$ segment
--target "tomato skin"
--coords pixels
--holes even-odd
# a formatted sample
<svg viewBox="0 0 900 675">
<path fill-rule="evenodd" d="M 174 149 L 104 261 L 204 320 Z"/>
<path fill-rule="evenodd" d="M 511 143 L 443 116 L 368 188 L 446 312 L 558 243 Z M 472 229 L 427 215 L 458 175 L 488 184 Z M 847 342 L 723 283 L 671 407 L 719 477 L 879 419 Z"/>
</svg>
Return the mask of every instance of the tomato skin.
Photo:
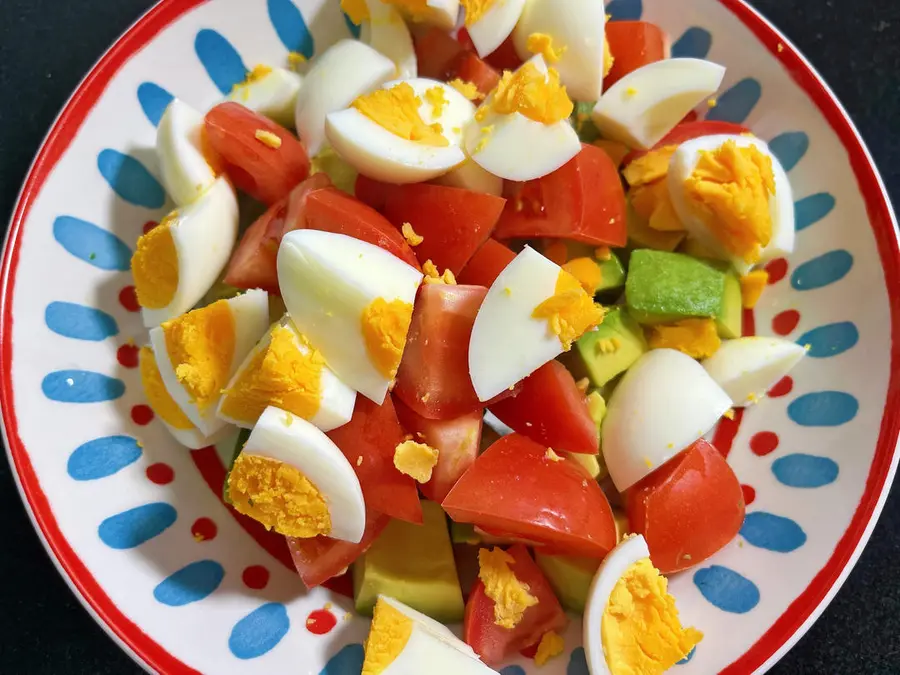
<svg viewBox="0 0 900 675">
<path fill-rule="evenodd" d="M 298 139 L 281 126 L 236 102 L 225 102 L 214 107 L 207 114 L 205 120 L 205 131 L 210 145 L 226 164 L 226 172 L 238 188 L 253 197 L 269 205 L 275 204 L 309 175 L 310 161 L 305 149 Z M 257 139 L 255 134 L 260 130 L 275 134 L 281 141 L 280 147 L 272 148 Z"/>
<path fill-rule="evenodd" d="M 519 56 L 516 50 L 512 36 L 509 36 L 496 50 L 484 58 L 486 63 L 501 73 L 506 70 L 513 71 L 517 70 L 524 62 Z"/>
<path fill-rule="evenodd" d="M 490 411 L 515 431 L 546 447 L 561 451 L 589 454 L 599 454 L 599 437 L 597 427 L 590 416 L 584 394 L 579 390 L 572 375 L 564 365 L 555 360 L 547 363 L 525 379 L 521 391 L 514 396 L 490 406 Z"/>
<path fill-rule="evenodd" d="M 462 51 L 451 64 L 445 79 L 449 81 L 456 79 L 475 84 L 480 94 L 485 97 L 495 88 L 500 81 L 500 73 L 489 65 L 474 52 Z"/>
<path fill-rule="evenodd" d="M 477 285 L 489 288 L 500 274 L 517 255 L 510 248 L 493 239 L 488 239 L 475 253 L 458 276 L 458 282 L 462 284 Z"/>
<path fill-rule="evenodd" d="M 479 579 L 474 586 L 466 604 L 464 623 L 464 639 L 488 665 L 496 665 L 518 652 L 539 642 L 543 635 L 551 631 L 561 631 L 566 627 L 568 620 L 548 581 L 522 544 L 515 544 L 506 551 L 516 560 L 510 567 L 519 581 L 528 585 L 530 594 L 537 598 L 538 603 L 526 609 L 520 622 L 512 630 L 496 625 L 494 614 L 495 603 L 486 595 L 484 583 Z"/>
<path fill-rule="evenodd" d="M 420 27 L 413 24 L 413 33 L 414 45 L 418 63 L 418 76 L 421 77 L 442 80 L 453 79 L 447 77 L 453 64 L 457 58 L 465 49 L 463 45 L 446 32 L 434 27 L 430 28 Z"/>
<path fill-rule="evenodd" d="M 689 568 L 707 559 L 731 541 L 738 533 L 744 520 L 745 504 L 739 481 L 721 453 L 705 440 L 700 439 L 688 448 L 627 491 L 626 506 L 630 531 L 645 535 L 654 565 L 665 575 Z"/>
<path fill-rule="evenodd" d="M 666 35 L 656 24 L 643 21 L 613 21 L 606 24 L 606 39 L 614 59 L 613 67 L 603 81 L 604 90 L 609 88 L 624 76 L 644 66 L 664 59 Z"/>
<path fill-rule="evenodd" d="M 607 499 L 597 483 L 586 478 L 586 474 L 573 462 L 555 460 L 548 456 L 547 448 L 517 433 L 513 433 L 500 439 L 479 456 L 442 503 L 443 508 L 454 521 L 474 524 L 492 531 L 503 532 L 515 537 L 544 544 L 549 552 L 596 558 L 602 558 L 616 545 L 616 530 L 611 508 Z"/>
<path fill-rule="evenodd" d="M 396 185 L 382 182 L 368 177 L 362 174 L 359 174 L 356 181 L 354 191 L 356 198 L 376 210 L 383 213 L 389 194 L 399 187 Z"/>
<path fill-rule="evenodd" d="M 749 133 L 749 129 L 741 125 L 724 121 L 708 120 L 698 120 L 681 122 L 649 151 L 637 150 L 626 156 L 622 163 L 623 168 L 635 160 L 645 155 L 649 152 L 670 145 L 679 145 L 693 139 L 715 135 L 737 135 Z"/>
<path fill-rule="evenodd" d="M 450 269 L 456 276 L 488 238 L 496 225 L 507 201 L 499 197 L 458 188 L 423 183 L 399 186 L 388 192 L 384 209 L 385 215 L 399 230 L 407 221 L 424 240 L 413 249 L 417 258 L 422 265 L 430 258 L 440 270 Z"/>
<path fill-rule="evenodd" d="M 393 458 L 396 446 L 404 441 L 405 433 L 399 422 L 390 397 L 386 398 L 384 404 L 379 406 L 360 395 L 357 399 L 353 415 L 349 423 L 327 434 L 347 458 L 359 478 L 367 508 L 404 521 L 419 524 L 423 522 L 422 511 L 415 481 L 410 477 L 399 472 L 394 465 Z"/>
</svg>

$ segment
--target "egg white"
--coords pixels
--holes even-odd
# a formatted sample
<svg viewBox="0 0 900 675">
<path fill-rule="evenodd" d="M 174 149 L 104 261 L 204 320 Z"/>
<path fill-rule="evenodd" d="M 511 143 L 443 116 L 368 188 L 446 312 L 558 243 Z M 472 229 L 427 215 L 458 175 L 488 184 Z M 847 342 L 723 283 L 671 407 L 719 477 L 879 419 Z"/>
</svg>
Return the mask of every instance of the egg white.
<svg viewBox="0 0 900 675">
<path fill-rule="evenodd" d="M 293 126 L 297 97 L 303 83 L 303 77 L 297 73 L 281 68 L 274 68 L 267 74 L 251 82 L 239 84 L 228 96 L 228 100 L 237 102 L 288 129 Z"/>
<path fill-rule="evenodd" d="M 459 0 L 426 0 L 426 9 L 414 14 L 405 10 L 403 3 L 396 0 L 385 0 L 396 5 L 414 22 L 432 25 L 447 31 L 452 30 L 457 24 L 460 4 Z"/>
<path fill-rule="evenodd" d="M 362 23 L 360 35 L 361 40 L 394 62 L 396 69 L 396 77 L 404 79 L 416 77 L 418 73 L 416 52 L 409 29 L 400 12 L 394 7 L 379 0 L 366 0 L 370 19 Z"/>
<path fill-rule="evenodd" d="M 158 127 L 156 145 L 163 185 L 171 199 L 179 206 L 186 206 L 197 200 L 216 180 L 216 174 L 204 155 L 202 148 L 202 139 L 204 131 L 204 116 L 179 99 L 173 99 L 164 112 Z"/>
<path fill-rule="evenodd" d="M 803 358 L 807 352 L 806 347 L 790 341 L 771 337 L 743 337 L 737 339 L 724 341 L 717 352 L 701 363 L 706 371 L 729 396 L 734 407 L 742 407 L 751 405 L 764 396 L 769 389 L 791 371 Z"/>
<path fill-rule="evenodd" d="M 478 20 L 472 23 L 466 22 L 466 28 L 479 56 L 484 57 L 492 53 L 511 35 L 523 12 L 527 0 L 496 0 Z"/>
</svg>

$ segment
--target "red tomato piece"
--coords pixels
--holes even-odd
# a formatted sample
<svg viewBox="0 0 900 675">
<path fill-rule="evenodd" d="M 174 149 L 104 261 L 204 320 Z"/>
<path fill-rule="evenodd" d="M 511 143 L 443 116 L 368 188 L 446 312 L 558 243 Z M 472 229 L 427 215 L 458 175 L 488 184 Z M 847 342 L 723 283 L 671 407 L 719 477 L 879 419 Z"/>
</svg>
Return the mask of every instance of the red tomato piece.
<svg viewBox="0 0 900 675">
<path fill-rule="evenodd" d="M 413 31 L 414 45 L 418 62 L 418 76 L 433 79 L 446 80 L 451 67 L 456 59 L 466 49 L 463 45 L 446 32 L 437 28 L 427 28 L 413 24 Z"/>
<path fill-rule="evenodd" d="M 551 631 L 561 631 L 566 627 L 568 620 L 548 581 L 523 545 L 517 544 L 510 547 L 507 551 L 516 561 L 509 567 L 520 582 L 528 585 L 530 594 L 537 599 L 538 603 L 526 609 L 520 622 L 512 629 L 496 625 L 494 612 L 495 602 L 487 596 L 482 580 L 477 581 L 466 603 L 464 622 L 464 639 L 488 665 L 497 665 L 518 652 L 537 644 L 543 635 Z"/>
<path fill-rule="evenodd" d="M 550 361 L 525 379 L 521 390 L 514 396 L 492 405 L 490 409 L 500 420 L 517 432 L 546 447 L 551 447 L 556 450 L 587 454 L 597 454 L 599 450 L 599 437 L 596 425 L 590 416 L 585 396 L 578 388 L 573 377 L 566 367 L 557 361 Z"/>
<path fill-rule="evenodd" d="M 278 124 L 236 102 L 226 102 L 216 106 L 207 113 L 205 120 L 206 137 L 213 149 L 226 164 L 226 172 L 240 190 L 269 205 L 275 204 L 309 175 L 310 161 L 305 149 L 298 139 Z M 280 147 L 272 147 L 257 138 L 257 132 L 266 132 L 280 139 Z"/>
<path fill-rule="evenodd" d="M 603 81 L 604 89 L 608 89 L 624 76 L 644 66 L 664 59 L 666 35 L 657 25 L 643 21 L 614 21 L 606 23 L 606 39 L 614 59 L 613 67 Z"/>
<path fill-rule="evenodd" d="M 558 461 L 550 456 L 546 447 L 514 432 L 500 439 L 479 457 L 442 503 L 443 508 L 453 520 L 507 533 L 519 538 L 544 544 L 548 550 L 557 553 L 596 558 L 602 558 L 616 545 L 616 529 L 610 505 L 598 484 L 588 478 L 574 462 Z"/>
<path fill-rule="evenodd" d="M 383 212 L 389 194 L 398 188 L 396 184 L 385 183 L 360 174 L 356 181 L 354 190 L 356 198 L 378 211 Z"/>
<path fill-rule="evenodd" d="M 721 453 L 705 440 L 701 439 L 645 478 L 627 491 L 626 504 L 630 532 L 644 534 L 654 565 L 665 575 L 694 566 L 707 559 L 731 541 L 739 532 L 745 516 L 745 502 L 739 481 Z"/>
<path fill-rule="evenodd" d="M 679 124 L 651 149 L 655 150 L 670 145 L 680 145 L 690 140 L 707 136 L 728 134 L 729 135 L 738 135 L 750 132 L 747 128 L 741 125 L 729 122 L 712 120 L 704 121 L 683 121 Z M 622 164 L 623 168 L 636 159 L 646 155 L 649 151 L 635 150 L 625 157 Z"/>
<path fill-rule="evenodd" d="M 517 255 L 510 248 L 493 239 L 488 239 L 469 261 L 458 276 L 459 283 L 463 284 L 483 286 L 489 288 L 500 274 Z"/>
<path fill-rule="evenodd" d="M 421 492 L 431 501 L 441 502 L 464 473 L 474 462 L 479 450 L 483 421 L 483 410 L 480 409 L 452 420 L 429 420 L 419 415 L 405 405 L 398 397 L 394 402 L 397 415 L 401 425 L 416 440 L 439 450 L 438 462 L 434 469 L 431 480 L 420 487 Z"/>
<path fill-rule="evenodd" d="M 357 399 L 353 415 L 349 423 L 326 434 L 341 450 L 353 467 L 359 479 L 367 507 L 397 519 L 418 524 L 423 522 L 421 506 L 415 481 L 410 477 L 399 472 L 394 465 L 393 458 L 396 446 L 404 441 L 405 433 L 399 422 L 390 397 L 380 407 L 361 395 Z"/>
<path fill-rule="evenodd" d="M 626 242 L 626 201 L 618 168 L 610 157 L 601 149 L 584 143 L 578 155 L 558 170 L 539 179 L 519 184 L 519 195 L 510 198 L 493 236 L 499 239 L 565 238 L 596 246 L 604 245 L 622 247 Z"/>
<path fill-rule="evenodd" d="M 450 269 L 456 276 L 488 238 L 496 225 L 503 211 L 506 201 L 499 197 L 458 188 L 423 183 L 398 186 L 387 194 L 384 214 L 399 230 L 404 223 L 410 223 L 417 234 L 425 239 L 413 249 L 417 259 L 423 264 L 430 259 L 441 270 Z"/>
<path fill-rule="evenodd" d="M 510 36 L 493 52 L 484 58 L 485 62 L 492 67 L 502 73 L 507 70 L 512 71 L 517 70 L 523 63 L 516 50 L 512 36 Z"/>
<path fill-rule="evenodd" d="M 483 96 L 487 96 L 497 85 L 500 81 L 500 73 L 485 62 L 475 52 L 462 51 L 451 64 L 445 79 L 449 81 L 456 79 L 475 84 L 478 90 Z"/>
</svg>

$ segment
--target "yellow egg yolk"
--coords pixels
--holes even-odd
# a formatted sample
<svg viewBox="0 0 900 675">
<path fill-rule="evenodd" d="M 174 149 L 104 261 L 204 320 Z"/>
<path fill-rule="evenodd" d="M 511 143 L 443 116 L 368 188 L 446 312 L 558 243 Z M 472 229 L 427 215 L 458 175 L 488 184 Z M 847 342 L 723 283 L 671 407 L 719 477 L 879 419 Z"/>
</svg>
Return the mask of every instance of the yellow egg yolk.
<svg viewBox="0 0 900 675">
<path fill-rule="evenodd" d="M 343 11 L 352 22 L 357 26 L 361 25 L 363 21 L 368 20 L 370 16 L 366 0 L 341 0 L 340 6 Z"/>
<path fill-rule="evenodd" d="M 588 330 L 600 324 L 605 313 L 602 307 L 594 302 L 592 297 L 585 292 L 578 280 L 565 270 L 561 270 L 557 281 L 554 295 L 549 298 L 536 307 L 532 314 L 533 318 L 547 320 L 550 331 L 558 337 L 564 350 L 569 351 L 571 344 Z"/>
<path fill-rule="evenodd" d="M 568 95 L 565 87 L 561 85 L 558 72 L 551 67 L 545 76 L 534 63 L 528 62 L 514 72 L 506 71 L 502 77 L 493 94 L 490 104 L 491 109 L 498 114 L 508 114 L 519 113 L 532 120 L 548 125 L 567 119 L 574 109 L 574 104 Z"/>
<path fill-rule="evenodd" d="M 494 608 L 495 624 L 504 628 L 512 629 L 521 622 L 525 612 L 528 608 L 538 604 L 538 599 L 530 594 L 530 586 L 518 580 L 510 566 L 515 564 L 515 559 L 500 548 L 487 549 L 481 548 L 478 553 L 479 569 L 479 579 L 484 583 L 486 595 L 495 603 Z"/>
<path fill-rule="evenodd" d="M 317 488 L 295 467 L 273 459 L 241 452 L 234 464 L 229 479 L 229 497 L 236 510 L 283 535 L 301 538 L 310 538 L 329 534 L 331 530 L 331 518 L 327 503 Z"/>
<path fill-rule="evenodd" d="M 755 307 L 760 298 L 763 291 L 768 283 L 769 274 L 764 270 L 755 270 L 740 278 L 742 297 L 742 304 L 744 308 L 751 309 Z"/>
<path fill-rule="evenodd" d="M 432 12 L 431 8 L 428 7 L 427 0 L 382 0 L 388 4 L 406 12 L 412 19 L 422 21 L 427 19 Z"/>
<path fill-rule="evenodd" d="M 727 141 L 718 150 L 702 151 L 694 171 L 684 182 L 685 196 L 692 210 L 713 234 L 726 250 L 750 264 L 758 263 L 761 251 L 770 242 L 772 234 L 772 220 L 769 208 L 769 199 L 776 194 L 772 159 L 754 146 L 740 147 L 733 141 Z"/>
<path fill-rule="evenodd" d="M 569 261 L 563 265 L 563 269 L 570 274 L 577 280 L 588 295 L 593 296 L 597 291 L 602 282 L 602 270 L 594 259 L 587 257 L 580 257 Z"/>
<path fill-rule="evenodd" d="M 407 242 L 412 248 L 420 245 L 424 242 L 424 237 L 416 233 L 410 222 L 404 222 L 401 228 L 401 232 Z"/>
<path fill-rule="evenodd" d="M 603 54 L 603 76 L 606 77 L 612 69 L 614 65 L 615 59 L 610 49 L 608 40 L 604 39 Z"/>
<path fill-rule="evenodd" d="M 597 139 L 592 144 L 603 150 L 612 160 L 617 167 L 620 167 L 625 158 L 632 151 L 627 146 L 619 142 L 603 139 Z"/>
<path fill-rule="evenodd" d="M 449 85 L 459 92 L 469 100 L 472 101 L 481 97 L 481 95 L 476 84 L 470 82 L 464 81 L 458 78 L 449 81 Z"/>
<path fill-rule="evenodd" d="M 202 413 L 218 398 L 221 391 L 228 383 L 235 349 L 235 320 L 227 301 L 220 300 L 204 308 L 192 311 L 176 319 L 162 324 L 167 353 L 179 381 Z"/>
<path fill-rule="evenodd" d="M 152 350 L 149 346 L 145 346 L 140 349 L 139 355 L 140 373 L 143 388 L 149 404 L 155 414 L 171 427 L 181 430 L 189 430 L 195 428 L 188 418 L 170 395 L 163 382 Z"/>
<path fill-rule="evenodd" d="M 322 394 L 322 376 L 325 360 L 319 351 L 305 345 L 298 345 L 294 333 L 288 328 L 279 325 L 272 331 L 270 343 L 258 352 L 233 385 L 223 393 L 221 412 L 225 417 L 247 423 L 255 423 L 267 407 L 272 405 L 307 420 L 311 419 L 319 410 Z"/>
<path fill-rule="evenodd" d="M 413 305 L 399 300 L 387 301 L 383 298 L 377 298 L 364 309 L 361 317 L 362 331 L 368 355 L 378 372 L 389 379 L 395 376 L 401 360 L 412 317 Z"/>
<path fill-rule="evenodd" d="M 664 672 L 687 655 L 702 638 L 702 633 L 692 628 L 683 628 L 680 623 L 674 598 L 667 593 L 667 581 L 653 566 L 648 557 L 632 565 L 619 580 L 613 590 L 601 621 L 601 634 L 603 649 L 612 675 L 656 675 Z"/>
<path fill-rule="evenodd" d="M 443 113 L 445 106 L 449 103 L 446 98 L 444 89 L 440 86 L 435 86 L 426 90 L 425 95 L 425 100 L 431 105 L 433 109 L 432 113 L 434 117 L 440 117 Z"/>
<path fill-rule="evenodd" d="M 721 345 L 714 319 L 685 319 L 670 325 L 663 324 L 650 327 L 649 345 L 653 349 L 666 348 L 675 349 L 697 359 L 707 358 L 716 352 Z"/>
<path fill-rule="evenodd" d="M 172 224 L 177 221 L 178 211 L 170 214 L 155 227 L 138 239 L 136 250 L 131 261 L 132 272 L 135 282 L 135 289 L 139 304 L 146 309 L 161 309 L 167 307 L 173 300 L 179 284 L 179 266 L 178 253 L 172 232 Z"/>
<path fill-rule="evenodd" d="M 361 675 L 379 675 L 387 669 L 402 652 L 406 646 L 411 636 L 414 622 L 382 599 L 378 599 L 375 606 L 369 636 L 365 642 L 364 649 L 365 656 Z"/>
<path fill-rule="evenodd" d="M 461 3 L 465 10 L 465 26 L 471 26 L 483 18 L 486 12 L 494 5 L 497 0 L 461 0 Z"/>
<path fill-rule="evenodd" d="M 672 204 L 666 178 L 671 158 L 677 148 L 674 144 L 650 152 L 630 163 L 623 171 L 626 180 L 631 187 L 630 193 L 631 203 L 636 213 L 649 223 L 651 228 L 660 231 L 672 231 L 679 232 L 685 230 Z"/>
<path fill-rule="evenodd" d="M 433 261 L 429 259 L 422 265 L 425 276 L 423 282 L 426 284 L 434 284 L 457 285 L 456 277 L 451 270 L 447 269 L 441 274 Z"/>
<path fill-rule="evenodd" d="M 424 484 L 431 479 L 433 470 L 437 463 L 439 455 L 438 450 L 426 444 L 415 442 L 410 440 L 396 445 L 393 461 L 398 471 L 413 478 L 418 482 Z"/>
<path fill-rule="evenodd" d="M 564 651 L 565 643 L 564 638 L 555 632 L 551 630 L 542 637 L 534 657 L 536 665 L 541 666 L 545 665 L 550 659 L 560 654 Z"/>
<path fill-rule="evenodd" d="M 554 47 L 552 36 L 544 33 L 533 33 L 528 36 L 526 45 L 529 52 L 533 54 L 541 54 L 549 65 L 556 63 L 560 60 L 567 49 L 565 45 Z"/>
<path fill-rule="evenodd" d="M 419 112 L 422 102 L 410 85 L 404 82 L 389 89 L 380 89 L 360 97 L 353 101 L 352 106 L 381 127 L 401 138 L 431 146 L 440 147 L 448 147 L 449 141 L 443 136 L 441 124 L 426 125 Z"/>
</svg>

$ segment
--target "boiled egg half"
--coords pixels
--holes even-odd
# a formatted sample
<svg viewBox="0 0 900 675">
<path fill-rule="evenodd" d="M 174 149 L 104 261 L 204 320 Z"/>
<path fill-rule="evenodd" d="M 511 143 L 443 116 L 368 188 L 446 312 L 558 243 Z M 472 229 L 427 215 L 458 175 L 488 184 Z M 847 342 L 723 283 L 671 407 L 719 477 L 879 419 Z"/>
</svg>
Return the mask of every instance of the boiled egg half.
<svg viewBox="0 0 900 675">
<path fill-rule="evenodd" d="M 770 337 L 744 337 L 736 339 L 724 341 L 717 352 L 701 363 L 707 372 L 731 398 L 733 406 L 738 407 L 750 406 L 760 400 L 770 388 L 789 373 L 803 358 L 808 351 L 805 347 L 791 341 Z"/>
<path fill-rule="evenodd" d="M 297 96 L 303 83 L 303 77 L 297 73 L 283 68 L 273 68 L 263 65 L 254 68 L 245 80 L 234 87 L 227 100 L 237 102 L 287 128 L 293 127 Z"/>
<path fill-rule="evenodd" d="M 456 26 L 459 13 L 460 0 L 383 0 L 388 4 L 398 8 L 407 17 L 416 23 L 422 23 L 435 26 L 448 31 Z"/>
<path fill-rule="evenodd" d="M 158 127 L 156 145 L 163 185 L 171 199 L 179 206 L 187 206 L 195 201 L 216 182 L 217 173 L 209 161 L 210 153 L 204 148 L 204 120 L 203 115 L 179 99 L 174 99 L 165 110 Z"/>
<path fill-rule="evenodd" d="M 341 6 L 352 22 L 361 27 L 360 39 L 393 61 L 396 67 L 396 78 L 415 78 L 417 74 L 417 58 L 412 38 L 403 16 L 394 6 L 378 0 L 342 0 Z"/>
<path fill-rule="evenodd" d="M 465 10 L 465 24 L 466 28 L 479 56 L 484 57 L 495 51 L 512 33 L 521 16 L 527 0 L 462 0 L 462 4 Z"/>
</svg>

